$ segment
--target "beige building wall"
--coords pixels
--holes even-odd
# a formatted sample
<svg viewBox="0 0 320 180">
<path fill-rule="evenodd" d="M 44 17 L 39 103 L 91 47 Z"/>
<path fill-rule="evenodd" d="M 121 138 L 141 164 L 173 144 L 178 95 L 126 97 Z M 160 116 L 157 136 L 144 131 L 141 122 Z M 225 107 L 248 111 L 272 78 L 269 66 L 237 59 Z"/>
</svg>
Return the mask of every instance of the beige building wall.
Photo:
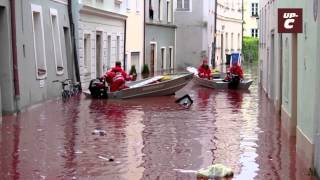
<svg viewBox="0 0 320 180">
<path fill-rule="evenodd" d="M 127 2 L 127 8 L 126 6 L 127 13 L 126 13 L 128 17 L 127 19 L 126 34 L 126 52 L 127 68 L 126 68 L 129 73 L 130 70 L 132 65 L 135 65 L 137 72 L 137 73 L 141 73 L 143 64 L 144 50 L 143 52 L 144 38 L 144 0 L 126 0 Z"/>
<path fill-rule="evenodd" d="M 257 30 L 258 28 L 257 21 L 258 21 L 259 9 L 258 11 L 259 0 L 244 0 L 244 5 L 243 3 L 244 11 L 244 36 L 248 36 L 251 37 L 252 35 L 252 29 Z M 260 32 L 257 32 L 257 36 L 259 33 Z"/>
<path fill-rule="evenodd" d="M 217 28 L 216 39 L 217 43 L 216 52 L 216 63 L 218 66 L 226 62 L 226 54 L 230 54 L 234 52 L 241 52 L 242 48 L 242 21 L 243 23 L 242 16 L 242 0 L 228 0 L 230 1 L 222 0 L 217 0 Z"/>
</svg>

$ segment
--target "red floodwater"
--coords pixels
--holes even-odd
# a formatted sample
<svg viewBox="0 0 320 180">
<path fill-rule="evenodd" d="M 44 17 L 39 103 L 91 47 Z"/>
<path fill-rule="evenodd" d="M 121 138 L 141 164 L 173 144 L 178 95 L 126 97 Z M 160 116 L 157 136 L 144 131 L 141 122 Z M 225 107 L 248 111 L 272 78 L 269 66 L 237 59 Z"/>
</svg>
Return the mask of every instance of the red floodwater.
<svg viewBox="0 0 320 180">
<path fill-rule="evenodd" d="M 96 100 L 86 99 L 82 96 L 73 98 L 64 104 L 61 100 L 54 100 L 33 107 L 14 116 L 3 117 L 0 139 L 0 173 L 1 179 L 20 179 L 24 180 L 39 179 L 101 179 L 105 180 L 126 179 L 130 180 L 141 179 L 159 179 L 163 180 L 178 179 L 194 179 L 194 175 L 182 170 L 197 170 L 213 163 L 221 163 L 231 167 L 235 172 L 235 179 L 247 180 L 254 179 L 268 180 L 273 179 L 297 180 L 309 178 L 305 169 L 296 169 L 295 140 L 287 138 L 281 130 L 280 120 L 273 109 L 271 104 L 255 83 L 251 88 L 250 92 L 230 91 L 217 91 L 196 86 L 191 83 L 175 96 L 126 100 Z M 175 104 L 175 99 L 186 93 L 190 94 L 195 102 L 188 110 Z M 106 134 L 101 136 L 92 132 L 96 129 L 104 130 Z"/>
</svg>

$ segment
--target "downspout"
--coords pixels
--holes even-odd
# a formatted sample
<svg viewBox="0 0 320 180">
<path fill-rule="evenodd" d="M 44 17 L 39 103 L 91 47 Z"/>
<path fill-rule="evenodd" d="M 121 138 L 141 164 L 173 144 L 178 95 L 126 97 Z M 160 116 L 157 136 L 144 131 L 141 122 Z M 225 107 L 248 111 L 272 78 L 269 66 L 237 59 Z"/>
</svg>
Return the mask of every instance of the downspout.
<svg viewBox="0 0 320 180">
<path fill-rule="evenodd" d="M 146 55 L 146 49 L 145 51 L 146 43 L 145 41 L 146 37 L 146 29 L 145 31 L 146 27 L 146 22 L 145 24 L 146 20 L 146 8 L 145 10 L 146 5 L 144 4 L 146 4 L 145 0 L 142 2 L 144 2 L 143 5 L 143 12 L 144 10 L 143 17 L 144 15 L 143 20 L 143 35 L 144 33 L 143 38 L 143 66 L 145 65 Z"/>
<path fill-rule="evenodd" d="M 125 20 L 124 23 L 124 48 L 123 57 L 124 61 L 123 62 L 125 63 L 123 63 L 125 71 L 128 71 L 126 67 L 128 62 L 125 61 L 129 58 L 126 58 L 126 41 L 127 41 L 126 37 L 127 33 L 126 35 L 127 31 L 127 20 Z"/>
<path fill-rule="evenodd" d="M 242 40 L 241 45 L 242 43 L 241 48 L 241 55 L 243 58 L 243 53 L 242 55 L 243 49 L 243 39 L 244 25 L 244 3 L 243 5 L 244 1 L 242 0 Z M 243 59 L 242 60 L 243 62 Z"/>
<path fill-rule="evenodd" d="M 13 65 L 13 74 L 14 88 L 15 98 L 16 100 L 20 98 L 19 78 L 18 74 L 18 70 L 17 53 L 16 35 L 16 9 L 15 4 L 16 6 L 15 0 L 11 0 L 10 2 L 11 12 L 11 29 L 12 43 L 12 47 Z"/>
<path fill-rule="evenodd" d="M 214 69 L 216 65 L 215 62 L 216 58 L 215 60 L 216 54 L 216 46 L 217 42 L 216 44 L 217 29 L 217 0 L 215 0 L 215 14 L 214 21 L 215 25 L 214 30 L 214 41 L 213 46 L 214 44 L 213 49 L 213 55 L 212 66 Z"/>
<path fill-rule="evenodd" d="M 72 0 L 68 0 L 68 11 L 70 27 L 71 34 L 72 46 L 74 59 L 75 67 L 76 79 L 80 84 L 80 89 L 81 87 L 81 83 L 80 76 L 79 65 L 77 53 L 77 49 L 75 38 L 75 27 L 73 19 L 72 8 Z"/>
</svg>

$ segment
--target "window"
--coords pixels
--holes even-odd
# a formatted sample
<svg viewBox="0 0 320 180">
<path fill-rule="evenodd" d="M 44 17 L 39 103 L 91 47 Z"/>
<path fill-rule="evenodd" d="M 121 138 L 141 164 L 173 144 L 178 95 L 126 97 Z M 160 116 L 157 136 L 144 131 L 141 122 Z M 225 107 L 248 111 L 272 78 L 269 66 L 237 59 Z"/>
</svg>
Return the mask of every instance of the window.
<svg viewBox="0 0 320 180">
<path fill-rule="evenodd" d="M 126 0 L 126 2 L 127 10 L 130 11 L 131 9 L 131 0 Z"/>
<path fill-rule="evenodd" d="M 56 71 L 58 75 L 64 74 L 63 73 L 64 68 L 63 64 L 62 51 L 61 46 L 60 35 L 60 31 L 58 17 L 58 13 L 56 9 L 50 9 L 51 19 L 52 32 L 53 48 L 54 55 L 56 67 Z"/>
<path fill-rule="evenodd" d="M 177 11 L 191 11 L 191 0 L 177 0 Z"/>
<path fill-rule="evenodd" d="M 171 1 L 172 0 L 168 0 L 167 3 L 167 21 L 168 23 L 172 22 L 172 5 L 170 4 L 172 4 Z"/>
<path fill-rule="evenodd" d="M 152 3 L 152 0 L 149 0 L 149 16 L 150 20 L 153 20 L 154 14 Z"/>
<path fill-rule="evenodd" d="M 140 13 L 141 9 L 141 2 L 140 1 L 142 0 L 136 0 L 136 12 L 139 13 Z"/>
<path fill-rule="evenodd" d="M 251 7 L 252 16 L 258 16 L 258 3 L 253 3 L 252 2 Z"/>
<path fill-rule="evenodd" d="M 258 38 L 258 29 L 251 29 L 251 36 L 254 37 Z"/>
<path fill-rule="evenodd" d="M 46 57 L 45 50 L 44 33 L 43 26 L 42 11 L 42 7 L 37 5 L 32 4 L 31 6 L 32 12 L 32 23 L 33 31 L 34 49 L 36 68 L 36 75 L 37 79 L 43 79 L 47 76 Z"/>
</svg>

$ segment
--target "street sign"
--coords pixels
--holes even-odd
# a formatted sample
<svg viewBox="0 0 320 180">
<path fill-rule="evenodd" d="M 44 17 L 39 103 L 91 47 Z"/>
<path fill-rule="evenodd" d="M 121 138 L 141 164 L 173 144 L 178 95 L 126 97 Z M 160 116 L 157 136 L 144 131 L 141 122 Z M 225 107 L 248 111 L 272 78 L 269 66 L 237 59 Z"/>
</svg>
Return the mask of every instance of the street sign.
<svg viewBox="0 0 320 180">
<path fill-rule="evenodd" d="M 281 33 L 302 33 L 303 31 L 303 10 L 300 8 L 279 8 L 278 11 L 278 32 Z"/>
</svg>

